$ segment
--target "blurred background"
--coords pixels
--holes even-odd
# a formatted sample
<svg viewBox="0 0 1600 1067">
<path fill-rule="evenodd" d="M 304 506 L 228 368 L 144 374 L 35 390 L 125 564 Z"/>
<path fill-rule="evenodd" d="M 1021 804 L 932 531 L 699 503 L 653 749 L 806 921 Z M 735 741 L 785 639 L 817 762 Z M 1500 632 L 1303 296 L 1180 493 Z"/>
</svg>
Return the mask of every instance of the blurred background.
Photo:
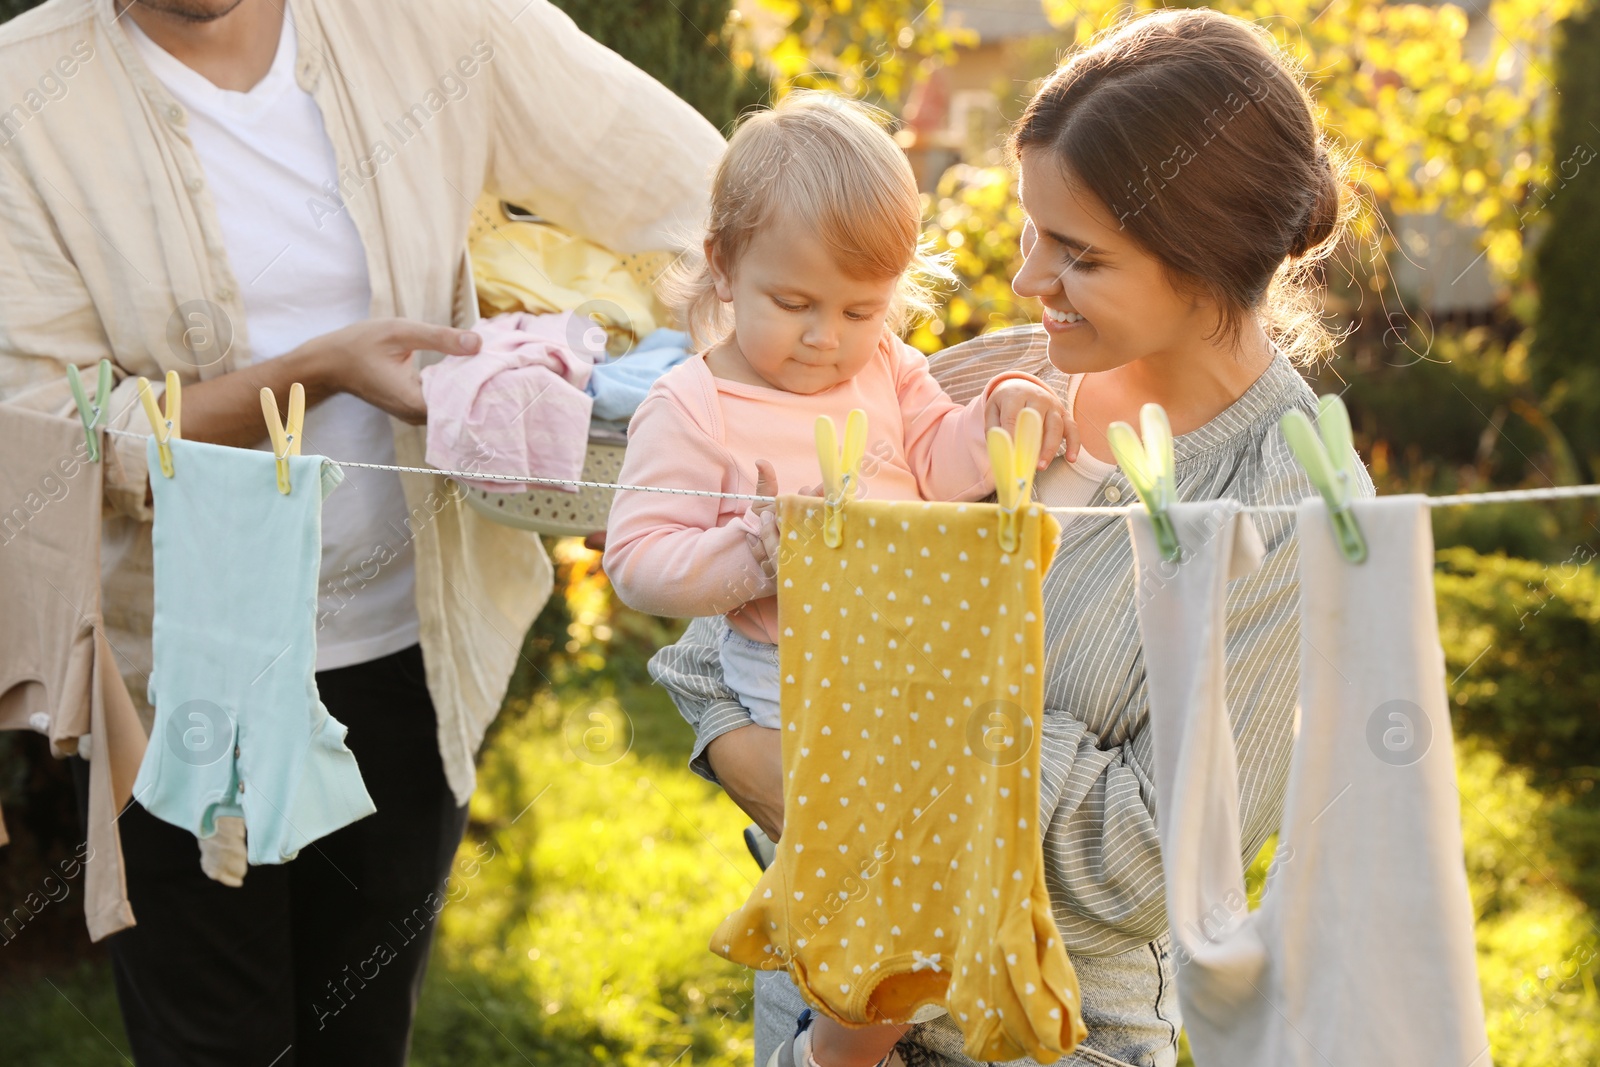
<svg viewBox="0 0 1600 1067">
<path fill-rule="evenodd" d="M 1357 0 L 1282 0 L 1209 5 L 1262 23 L 1303 66 L 1331 134 L 1360 157 L 1361 216 L 1326 270 L 1329 322 L 1343 335 L 1336 358 L 1313 372 L 1317 392 L 1342 391 L 1379 491 L 1445 493 L 1600 481 L 1600 273 L 1589 258 L 1600 245 L 1600 16 L 1577 0 L 1399 4 Z M 482 755 L 480 778 L 421 1005 L 414 1064 L 750 1064 L 753 1056 L 750 974 L 708 952 L 707 937 L 759 876 L 739 836 L 748 819 L 718 790 L 686 770 L 692 734 L 644 671 L 651 650 L 677 636 L 677 625 L 622 609 L 581 541 L 551 539 L 558 591 L 527 637 L 521 668 Z M 1435 510 L 1438 602 L 1455 718 L 1463 822 L 1494 1062 L 1504 1067 L 1600 1062 L 1600 998 L 1596 986 L 1600 884 L 1600 514 L 1592 502 Z M 727 132 L 739 112 L 797 86 L 827 86 L 886 108 L 925 193 L 928 234 L 956 257 L 961 285 L 911 340 L 927 352 L 1039 314 L 1010 292 L 1021 219 L 999 144 L 1038 79 L 1072 46 L 1125 12 L 1163 5 L 1056 0 L 556 0 L 590 33 L 656 76 Z M 80 839 L 68 771 L 33 734 L 0 734 L 0 797 L 13 838 L 0 860 L 0 1065 L 88 1065 L 129 1063 L 105 954 L 87 941 L 76 883 L 59 879 Z M 33 4 L 0 0 L 0 21 Z"/>
</svg>

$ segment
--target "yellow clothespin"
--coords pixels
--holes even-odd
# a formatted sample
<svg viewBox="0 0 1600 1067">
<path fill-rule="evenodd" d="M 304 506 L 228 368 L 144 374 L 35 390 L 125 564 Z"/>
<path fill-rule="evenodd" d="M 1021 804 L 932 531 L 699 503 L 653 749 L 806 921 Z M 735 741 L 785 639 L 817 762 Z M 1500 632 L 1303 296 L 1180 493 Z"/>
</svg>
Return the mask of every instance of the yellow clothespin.
<svg viewBox="0 0 1600 1067">
<path fill-rule="evenodd" d="M 164 412 L 158 408 L 148 381 L 142 376 L 138 378 L 138 392 L 140 401 L 151 424 L 157 444 L 162 473 L 169 478 L 173 477 L 174 472 L 169 441 L 181 438 L 181 383 L 176 371 L 168 370 L 166 377 L 166 386 L 163 401 Z"/>
<path fill-rule="evenodd" d="M 1031 499 L 1031 489 L 1038 462 L 1042 436 L 1042 421 L 1037 410 L 1026 408 L 1017 417 L 1015 438 L 999 427 L 991 427 L 987 434 L 987 443 L 1000 511 L 999 538 L 1001 548 L 1008 553 L 1017 550 L 1019 529 L 1018 510 Z"/>
<path fill-rule="evenodd" d="M 274 455 L 277 461 L 277 483 L 280 494 L 289 495 L 291 491 L 288 457 L 300 454 L 305 405 L 304 389 L 300 382 L 291 384 L 287 427 L 282 421 L 274 394 L 268 386 L 259 390 L 262 409 L 268 428 Z"/>
<path fill-rule="evenodd" d="M 824 489 L 824 542 L 829 547 L 837 548 L 842 542 L 843 504 L 855 495 L 860 483 L 860 466 L 865 452 L 867 421 L 865 411 L 854 408 L 847 418 L 842 455 L 837 440 L 836 428 L 831 418 L 825 415 L 818 416 L 815 425 L 815 436 Z"/>
</svg>

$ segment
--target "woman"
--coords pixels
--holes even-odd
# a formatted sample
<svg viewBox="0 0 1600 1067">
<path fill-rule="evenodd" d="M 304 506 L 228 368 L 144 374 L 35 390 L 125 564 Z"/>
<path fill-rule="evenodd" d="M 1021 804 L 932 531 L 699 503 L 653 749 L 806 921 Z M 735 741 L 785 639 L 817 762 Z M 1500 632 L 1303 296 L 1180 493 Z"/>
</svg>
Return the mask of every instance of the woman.
<svg viewBox="0 0 1600 1067">
<path fill-rule="evenodd" d="M 1204 10 L 1161 12 L 1126 23 L 1062 65 L 1030 103 L 1010 139 L 1026 221 L 1015 292 L 1044 304 L 1043 326 L 1009 330 L 954 347 L 932 358 L 933 372 L 955 401 L 964 402 L 1003 367 L 1031 371 L 1059 389 L 1082 432 L 1082 452 L 1074 465 L 1058 459 L 1037 480 L 1037 497 L 1048 505 L 1124 505 L 1136 499 L 1105 444 L 1112 421 L 1136 422 L 1142 404 L 1159 402 L 1172 420 L 1179 499 L 1233 498 L 1247 504 L 1290 504 L 1315 493 L 1277 431 L 1281 415 L 1294 408 L 1315 416 L 1314 396 L 1294 367 L 1326 351 L 1309 268 L 1336 243 L 1348 201 L 1303 89 L 1264 34 L 1239 20 Z M 1152 751 L 1127 523 L 1115 514 L 1068 519 L 1044 590 L 1049 661 L 1040 757 L 1043 848 L 1055 920 L 1077 968 L 1089 1037 L 1064 1064 L 1174 1065 L 1179 1028 L 1151 782 Z M 1263 514 L 1256 521 L 1269 553 L 1260 572 L 1233 585 L 1229 600 L 1228 693 L 1238 751 L 1244 864 L 1277 828 L 1288 769 L 1297 678 L 1297 556 L 1292 516 Z M 719 682 L 709 620 L 698 620 L 651 664 L 698 733 L 690 767 L 722 786 L 775 839 L 783 828 L 779 747 L 771 731 L 748 729 L 749 715 Z M 757 1065 L 792 1032 L 804 1003 L 785 972 L 756 975 Z M 946 1016 L 908 1029 L 895 1051 L 904 1064 L 965 1065 L 960 1033 Z"/>
</svg>

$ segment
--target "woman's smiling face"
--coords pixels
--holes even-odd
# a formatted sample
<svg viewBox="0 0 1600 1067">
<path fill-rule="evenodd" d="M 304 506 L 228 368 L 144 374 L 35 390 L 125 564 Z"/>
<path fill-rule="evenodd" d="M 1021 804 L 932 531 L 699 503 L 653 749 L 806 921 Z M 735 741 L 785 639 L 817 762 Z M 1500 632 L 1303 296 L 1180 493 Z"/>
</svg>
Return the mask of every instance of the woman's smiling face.
<svg viewBox="0 0 1600 1067">
<path fill-rule="evenodd" d="M 1049 358 L 1058 369 L 1070 373 L 1104 371 L 1154 355 L 1191 348 L 1217 328 L 1215 308 L 1176 290 L 1163 264 L 1139 246 L 1095 196 L 1070 184 L 1051 151 L 1040 148 L 1021 153 L 1019 190 L 1026 218 L 1022 239 L 1023 264 L 1013 281 L 1013 289 L 1020 297 L 1040 299 L 1044 306 L 1043 322 L 1049 338 Z"/>
</svg>

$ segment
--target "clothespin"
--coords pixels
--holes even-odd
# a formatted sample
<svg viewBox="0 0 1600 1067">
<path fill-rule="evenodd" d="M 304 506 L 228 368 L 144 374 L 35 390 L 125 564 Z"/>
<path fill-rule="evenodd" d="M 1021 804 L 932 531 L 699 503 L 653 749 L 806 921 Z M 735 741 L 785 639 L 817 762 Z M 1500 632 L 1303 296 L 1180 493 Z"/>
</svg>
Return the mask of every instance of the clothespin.
<svg viewBox="0 0 1600 1067">
<path fill-rule="evenodd" d="M 1355 470 L 1356 457 L 1347 409 L 1338 395 L 1326 394 L 1319 399 L 1317 424 L 1314 428 L 1309 418 L 1300 410 L 1291 410 L 1280 418 L 1280 427 L 1289 446 L 1328 506 L 1341 554 L 1351 563 L 1361 563 L 1367 558 L 1367 546 L 1350 506 L 1358 483 Z"/>
<path fill-rule="evenodd" d="M 112 376 L 112 366 L 110 360 L 104 358 L 99 362 L 97 387 L 94 402 L 90 403 L 85 393 L 77 366 L 68 364 L 67 371 L 69 385 L 84 427 L 87 443 L 89 462 L 99 462 L 101 458 L 97 430 L 105 421 Z"/>
<path fill-rule="evenodd" d="M 843 504 L 854 496 L 859 487 L 861 463 L 865 452 L 867 420 L 864 410 L 854 408 L 847 417 L 842 455 L 838 443 L 835 425 L 829 416 L 819 415 L 815 424 L 815 436 L 824 491 L 824 514 L 823 537 L 827 547 L 837 548 L 842 542 Z"/>
<path fill-rule="evenodd" d="M 1167 508 L 1174 502 L 1176 484 L 1173 439 L 1169 419 L 1160 404 L 1146 403 L 1140 411 L 1142 440 L 1126 422 L 1113 422 L 1108 430 L 1107 439 L 1119 466 L 1149 513 L 1163 559 L 1173 563 L 1180 558 L 1182 552 Z"/>
<path fill-rule="evenodd" d="M 291 384 L 287 426 L 282 422 L 274 394 L 268 386 L 260 390 L 261 403 L 277 465 L 277 482 L 280 493 L 288 496 L 291 492 L 288 457 L 300 454 L 305 405 L 304 389 L 300 382 Z"/>
<path fill-rule="evenodd" d="M 1037 411 L 1028 407 L 1020 412 L 1017 419 L 1015 439 L 1000 427 L 991 427 L 987 434 L 987 443 L 1000 511 L 999 542 L 1003 551 L 1010 552 L 1017 550 L 1019 527 L 1017 516 L 1018 509 L 1030 500 L 1032 483 L 1037 468 L 1042 436 L 1042 421 Z"/>
<path fill-rule="evenodd" d="M 166 387 L 163 401 L 164 413 L 159 410 L 147 379 L 141 376 L 138 380 L 138 391 L 141 403 L 151 424 L 157 444 L 162 473 L 169 478 L 174 474 L 169 441 L 181 438 L 181 382 L 176 371 L 168 370 L 166 377 Z"/>
</svg>

